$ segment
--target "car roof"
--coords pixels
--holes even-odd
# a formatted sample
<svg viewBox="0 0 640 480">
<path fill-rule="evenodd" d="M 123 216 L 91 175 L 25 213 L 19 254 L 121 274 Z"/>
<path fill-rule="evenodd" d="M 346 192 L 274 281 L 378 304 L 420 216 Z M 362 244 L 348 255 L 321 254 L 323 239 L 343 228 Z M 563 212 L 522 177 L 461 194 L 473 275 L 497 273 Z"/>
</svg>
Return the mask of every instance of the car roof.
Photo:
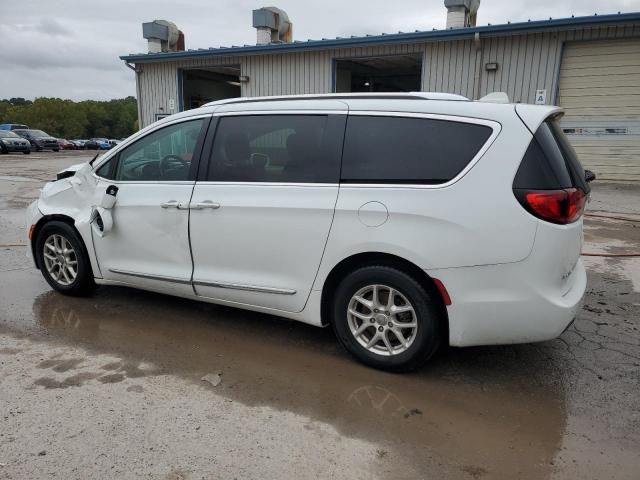
<svg viewBox="0 0 640 480">
<path fill-rule="evenodd" d="M 471 100 L 459 95 L 434 92 L 386 93 L 311 94 L 301 95 L 261 97 L 241 97 L 208 103 L 201 107 L 171 115 L 151 125 L 145 129 L 200 115 L 248 112 L 334 111 L 347 113 L 364 112 L 384 112 L 444 115 L 489 120 L 500 122 L 512 120 L 516 114 L 515 106 L 520 104 L 509 103 L 506 94 L 492 94 L 479 100 Z M 535 117 L 544 117 L 563 111 L 557 107 L 545 105 L 527 105 L 528 112 L 536 112 Z"/>
</svg>

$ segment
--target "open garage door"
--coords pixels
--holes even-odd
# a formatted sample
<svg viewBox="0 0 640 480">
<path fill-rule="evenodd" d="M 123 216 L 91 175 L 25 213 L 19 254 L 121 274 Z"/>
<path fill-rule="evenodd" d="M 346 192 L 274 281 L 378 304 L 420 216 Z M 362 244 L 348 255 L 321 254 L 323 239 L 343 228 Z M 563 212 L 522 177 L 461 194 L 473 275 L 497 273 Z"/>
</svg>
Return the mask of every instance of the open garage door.
<svg viewBox="0 0 640 480">
<path fill-rule="evenodd" d="M 241 96 L 241 90 L 239 78 L 240 72 L 240 65 L 234 66 L 200 67 L 195 69 L 182 69 L 182 110 L 188 110 L 193 108 L 197 108 L 208 102 Z"/>
<path fill-rule="evenodd" d="M 335 60 L 335 91 L 339 93 L 360 92 L 405 92 L 421 90 L 422 54 L 407 54 L 405 55 L 390 55 L 375 57 L 340 59 Z"/>
<path fill-rule="evenodd" d="M 561 124 L 583 164 L 603 179 L 640 181 L 640 38 L 569 43 L 565 45 L 560 75 L 558 104 L 567 110 Z"/>
</svg>

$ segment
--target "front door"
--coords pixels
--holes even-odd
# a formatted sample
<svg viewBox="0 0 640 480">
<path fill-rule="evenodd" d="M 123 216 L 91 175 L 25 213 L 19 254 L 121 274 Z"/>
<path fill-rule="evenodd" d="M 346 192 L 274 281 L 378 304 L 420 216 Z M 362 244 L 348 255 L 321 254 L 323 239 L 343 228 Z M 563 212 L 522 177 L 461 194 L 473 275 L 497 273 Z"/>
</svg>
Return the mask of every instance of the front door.
<svg viewBox="0 0 640 480">
<path fill-rule="evenodd" d="M 113 228 L 102 237 L 94 233 L 93 237 L 98 263 L 105 279 L 150 289 L 185 295 L 193 294 L 191 283 L 192 264 L 188 237 L 189 203 L 193 189 L 196 169 L 196 160 L 200 151 L 208 118 L 200 118 L 172 124 L 152 132 L 124 149 L 96 172 L 101 179 L 98 188 L 102 191 L 112 184 L 118 187 L 115 205 L 112 210 Z"/>
<path fill-rule="evenodd" d="M 196 184 L 191 203 L 190 233 L 194 265 L 193 283 L 198 295 L 226 302 L 256 306 L 289 312 L 298 312 L 304 308 L 317 272 L 330 229 L 338 193 L 341 149 L 345 118 L 343 114 L 271 114 L 219 115 L 207 170 Z"/>
</svg>

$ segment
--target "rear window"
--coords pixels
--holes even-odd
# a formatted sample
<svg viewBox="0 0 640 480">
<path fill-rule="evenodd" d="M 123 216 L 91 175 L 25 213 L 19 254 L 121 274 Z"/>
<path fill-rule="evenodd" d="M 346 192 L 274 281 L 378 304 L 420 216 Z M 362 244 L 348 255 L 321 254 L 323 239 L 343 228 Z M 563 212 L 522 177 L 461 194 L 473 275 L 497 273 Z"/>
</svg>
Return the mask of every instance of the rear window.
<svg viewBox="0 0 640 480">
<path fill-rule="evenodd" d="M 432 119 L 384 116 L 350 116 L 347 124 L 341 178 L 343 182 L 360 183 L 384 183 L 437 184 L 446 183 L 458 175 L 472 160 L 490 137 L 492 132 L 490 127 L 476 124 Z"/>
<path fill-rule="evenodd" d="M 537 130 L 524 156 L 514 180 L 514 188 L 547 190 L 552 189 L 579 188 L 588 193 L 590 188 L 585 180 L 584 170 L 577 157 L 576 153 L 555 119 L 547 119 Z"/>
</svg>

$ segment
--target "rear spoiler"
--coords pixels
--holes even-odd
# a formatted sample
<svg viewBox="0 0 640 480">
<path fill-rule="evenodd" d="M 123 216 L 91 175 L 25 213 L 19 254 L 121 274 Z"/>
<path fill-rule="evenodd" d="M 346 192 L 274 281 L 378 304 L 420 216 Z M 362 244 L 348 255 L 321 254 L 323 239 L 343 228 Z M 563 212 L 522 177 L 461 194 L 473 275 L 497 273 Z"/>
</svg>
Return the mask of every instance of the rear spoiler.
<svg viewBox="0 0 640 480">
<path fill-rule="evenodd" d="M 557 117 L 561 116 L 565 113 L 561 107 L 554 106 L 523 104 L 515 104 L 515 112 L 532 134 L 536 132 L 540 125 L 548 118 L 552 116 Z"/>
</svg>

